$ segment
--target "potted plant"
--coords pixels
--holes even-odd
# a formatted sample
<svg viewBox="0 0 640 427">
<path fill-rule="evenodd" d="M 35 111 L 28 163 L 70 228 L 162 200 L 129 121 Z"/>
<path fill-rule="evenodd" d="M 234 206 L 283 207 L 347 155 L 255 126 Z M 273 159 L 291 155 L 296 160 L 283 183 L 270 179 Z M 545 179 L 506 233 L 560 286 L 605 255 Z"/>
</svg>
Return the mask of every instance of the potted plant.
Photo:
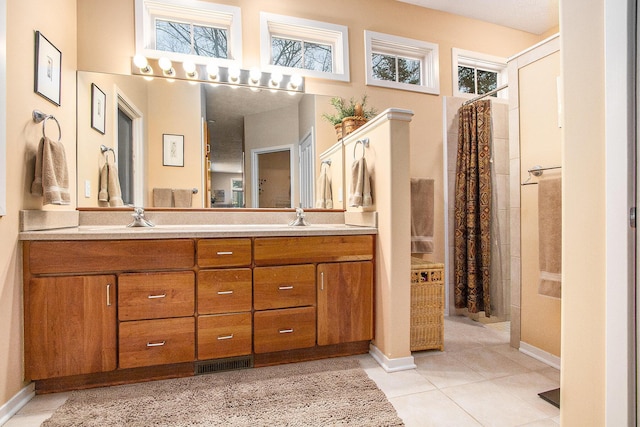
<svg viewBox="0 0 640 427">
<path fill-rule="evenodd" d="M 348 101 L 340 97 L 335 97 L 331 98 L 330 103 L 336 110 L 335 114 L 324 113 L 323 117 L 335 126 L 338 139 L 349 134 L 367 122 L 371 118 L 375 116 L 376 112 L 375 108 L 367 108 L 367 95 L 363 95 L 358 102 L 353 97 Z"/>
</svg>

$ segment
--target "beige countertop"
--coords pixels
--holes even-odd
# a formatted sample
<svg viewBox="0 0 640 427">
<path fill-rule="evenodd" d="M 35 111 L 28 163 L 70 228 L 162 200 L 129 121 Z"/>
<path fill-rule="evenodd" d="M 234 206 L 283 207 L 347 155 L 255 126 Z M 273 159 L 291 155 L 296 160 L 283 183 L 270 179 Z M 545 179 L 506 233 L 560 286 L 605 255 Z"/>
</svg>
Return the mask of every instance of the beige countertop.
<svg viewBox="0 0 640 427">
<path fill-rule="evenodd" d="M 185 225 L 157 225 L 153 227 L 128 227 L 124 225 L 91 225 L 35 231 L 24 231 L 19 234 L 19 240 L 117 240 L 142 239 L 204 238 L 253 237 L 274 237 L 279 236 L 288 237 L 309 236 L 377 234 L 377 228 L 373 227 L 338 224 L 321 224 L 305 226 L 291 226 L 280 224 L 189 224 Z"/>
</svg>

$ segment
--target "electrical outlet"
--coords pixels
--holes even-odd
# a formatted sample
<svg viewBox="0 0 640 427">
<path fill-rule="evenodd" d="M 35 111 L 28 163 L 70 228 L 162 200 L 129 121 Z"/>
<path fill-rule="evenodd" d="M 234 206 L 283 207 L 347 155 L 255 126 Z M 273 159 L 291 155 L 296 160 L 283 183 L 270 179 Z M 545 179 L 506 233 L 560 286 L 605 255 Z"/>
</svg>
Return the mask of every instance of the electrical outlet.
<svg viewBox="0 0 640 427">
<path fill-rule="evenodd" d="M 91 181 L 89 180 L 85 180 L 85 198 L 90 198 L 91 196 Z"/>
</svg>

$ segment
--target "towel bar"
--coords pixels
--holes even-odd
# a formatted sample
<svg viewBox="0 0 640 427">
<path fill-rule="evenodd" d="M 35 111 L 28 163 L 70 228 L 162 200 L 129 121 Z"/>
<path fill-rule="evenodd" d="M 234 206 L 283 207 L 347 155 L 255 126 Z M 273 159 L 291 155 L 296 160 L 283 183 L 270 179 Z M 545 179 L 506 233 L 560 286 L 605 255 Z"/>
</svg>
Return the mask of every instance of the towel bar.
<svg viewBox="0 0 640 427">
<path fill-rule="evenodd" d="M 521 186 L 530 185 L 536 185 L 539 183 L 535 182 L 530 182 L 530 181 L 535 175 L 535 177 L 539 177 L 544 173 L 542 172 L 546 170 L 561 169 L 561 166 L 545 167 L 543 167 L 539 165 L 536 165 L 531 168 L 527 170 L 528 174 L 529 174 L 527 179 L 522 183 L 521 182 Z"/>
<path fill-rule="evenodd" d="M 355 158 L 357 145 L 361 143 L 363 147 L 363 151 L 362 158 L 366 157 L 365 156 L 365 149 L 369 147 L 370 141 L 369 143 L 369 138 L 358 139 L 354 144 L 354 151 L 353 156 L 355 160 Z"/>
<path fill-rule="evenodd" d="M 59 134 L 58 143 L 61 139 L 61 128 L 60 124 L 56 118 L 52 115 L 48 115 L 38 110 L 33 110 L 32 115 L 33 121 L 37 123 L 41 123 L 42 121 L 43 127 L 43 137 L 46 137 L 46 121 L 49 119 L 53 119 L 56 123 L 58 128 Z"/>
</svg>

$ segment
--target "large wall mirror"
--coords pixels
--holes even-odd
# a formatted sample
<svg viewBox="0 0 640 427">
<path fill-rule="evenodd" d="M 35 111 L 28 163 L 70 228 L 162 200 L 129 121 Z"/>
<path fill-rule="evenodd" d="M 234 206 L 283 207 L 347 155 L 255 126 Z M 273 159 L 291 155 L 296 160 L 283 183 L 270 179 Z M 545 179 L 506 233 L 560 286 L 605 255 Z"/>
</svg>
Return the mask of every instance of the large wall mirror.
<svg viewBox="0 0 640 427">
<path fill-rule="evenodd" d="M 235 208 L 266 208 L 313 207 L 313 186 L 319 162 L 315 143 L 321 110 L 330 104 L 328 96 L 255 89 L 130 75 L 120 75 L 79 71 L 77 77 L 77 164 L 78 208 L 109 207 L 110 203 L 104 197 L 110 190 L 104 165 L 108 158 L 116 161 L 124 204 L 149 207 Z"/>
</svg>

